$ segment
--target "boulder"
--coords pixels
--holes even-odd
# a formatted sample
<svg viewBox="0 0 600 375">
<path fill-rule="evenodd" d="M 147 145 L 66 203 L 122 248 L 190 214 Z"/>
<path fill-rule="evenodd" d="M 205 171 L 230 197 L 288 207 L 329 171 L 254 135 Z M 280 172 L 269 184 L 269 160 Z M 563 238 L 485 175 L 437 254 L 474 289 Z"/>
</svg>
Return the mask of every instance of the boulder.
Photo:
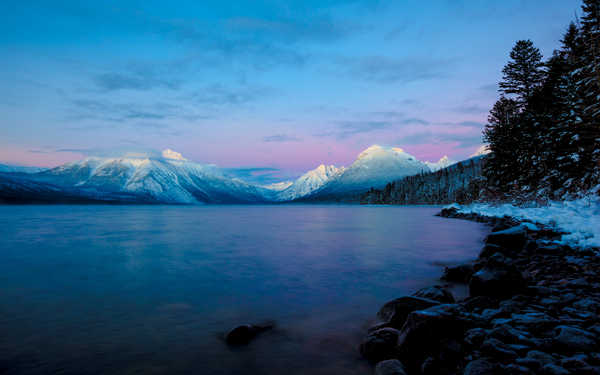
<svg viewBox="0 0 600 375">
<path fill-rule="evenodd" d="M 454 303 L 455 301 L 454 297 L 449 291 L 444 288 L 440 286 L 431 286 L 433 287 L 428 287 L 421 289 L 413 294 L 413 296 L 427 299 L 437 301 L 441 303 Z"/>
<path fill-rule="evenodd" d="M 479 255 L 480 260 L 481 259 L 485 259 L 496 253 L 501 253 L 503 250 L 503 248 L 497 245 L 493 244 L 486 244 L 482 249 Z"/>
<path fill-rule="evenodd" d="M 525 246 L 528 240 L 527 231 L 526 227 L 522 225 L 495 232 L 490 233 L 485 240 L 486 244 L 496 245 L 508 250 L 513 253 L 517 253 L 521 251 Z"/>
<path fill-rule="evenodd" d="M 518 357 L 517 353 L 508 347 L 501 341 L 494 338 L 488 338 L 482 343 L 481 348 L 481 352 L 493 358 L 501 359 L 506 360 L 513 360 Z"/>
<path fill-rule="evenodd" d="M 569 375 L 572 373 L 571 372 L 560 366 L 553 364 L 548 364 L 544 366 L 543 366 L 541 370 L 540 371 L 541 374 L 546 375 Z"/>
<path fill-rule="evenodd" d="M 515 267 L 506 263 L 504 265 L 494 260 L 494 263 L 490 264 L 473 274 L 469 282 L 469 291 L 471 296 L 509 297 L 517 293 L 525 288 L 525 282 L 519 270 Z"/>
<path fill-rule="evenodd" d="M 360 345 L 360 352 L 363 357 L 374 362 L 392 359 L 396 356 L 397 350 L 397 344 L 400 333 L 398 330 L 389 327 L 370 332 Z"/>
<path fill-rule="evenodd" d="M 484 359 L 477 359 L 468 363 L 464 371 L 464 375 L 491 375 L 499 373 L 498 369 L 496 365 Z"/>
<path fill-rule="evenodd" d="M 474 266 L 470 262 L 465 264 L 458 265 L 456 266 L 446 267 L 443 274 L 442 279 L 446 281 L 453 282 L 467 283 L 474 272 Z"/>
<path fill-rule="evenodd" d="M 398 346 L 400 358 L 405 360 L 407 365 L 414 369 L 418 369 L 424 359 L 430 356 L 437 357 L 441 353 L 452 352 L 450 343 L 462 341 L 465 332 L 473 323 L 471 317 L 462 306 L 455 304 L 442 304 L 427 309 L 414 311 L 409 314 L 398 338 Z"/>
<path fill-rule="evenodd" d="M 399 360 L 395 359 L 388 360 L 382 361 L 376 365 L 375 370 L 375 375 L 406 375 L 406 371 L 404 366 Z"/>
<path fill-rule="evenodd" d="M 434 300 L 412 296 L 404 296 L 386 303 L 379 311 L 377 315 L 380 319 L 389 324 L 386 325 L 399 329 L 402 328 L 408 314 L 412 312 L 412 311 L 425 309 L 439 304 L 439 302 Z"/>
<path fill-rule="evenodd" d="M 257 325 L 246 324 L 235 327 L 226 334 L 225 339 L 226 343 L 230 345 L 243 345 L 247 344 L 260 333 L 271 329 L 275 326 L 273 324 Z"/>
<path fill-rule="evenodd" d="M 595 337 L 595 335 L 587 331 L 578 328 L 567 326 L 559 326 L 555 328 L 556 334 L 555 338 L 556 346 L 561 349 L 572 352 L 587 352 L 592 351 L 597 348 Z"/>
</svg>

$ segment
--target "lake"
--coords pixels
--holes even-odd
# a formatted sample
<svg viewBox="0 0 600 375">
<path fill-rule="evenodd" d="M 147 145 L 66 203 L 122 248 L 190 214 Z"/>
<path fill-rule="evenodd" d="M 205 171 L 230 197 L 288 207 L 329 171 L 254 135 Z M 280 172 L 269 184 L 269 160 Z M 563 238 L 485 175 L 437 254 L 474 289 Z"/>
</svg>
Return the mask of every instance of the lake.
<svg viewBox="0 0 600 375">
<path fill-rule="evenodd" d="M 361 206 L 341 205 L 207 206 L 47 206 L 0 206 L 0 373 L 15 374 L 319 374 L 369 374 L 372 370 L 359 356 L 357 346 L 380 306 L 387 301 L 437 282 L 444 265 L 475 258 L 489 229 L 480 223 L 434 217 L 440 207 Z M 277 328 L 258 337 L 246 347 L 228 348 L 221 337 L 231 328 L 242 323 L 258 323 L 274 320 Z"/>
</svg>

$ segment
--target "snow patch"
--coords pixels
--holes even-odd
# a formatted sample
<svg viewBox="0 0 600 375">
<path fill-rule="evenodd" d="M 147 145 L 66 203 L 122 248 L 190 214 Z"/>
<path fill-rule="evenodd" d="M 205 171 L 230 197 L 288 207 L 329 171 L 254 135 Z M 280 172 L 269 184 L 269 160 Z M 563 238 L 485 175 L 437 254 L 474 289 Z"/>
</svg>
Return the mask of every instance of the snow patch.
<svg viewBox="0 0 600 375">
<path fill-rule="evenodd" d="M 547 226 L 561 232 L 565 232 L 559 243 L 566 244 L 577 248 L 600 247 L 600 197 L 592 195 L 575 200 L 569 201 L 553 201 L 545 206 L 516 206 L 512 204 L 503 204 L 497 205 L 478 203 L 463 206 L 455 204 L 447 206 L 455 208 L 461 213 L 467 214 L 472 213 L 490 217 L 501 217 L 508 216 L 517 219 Z"/>
</svg>

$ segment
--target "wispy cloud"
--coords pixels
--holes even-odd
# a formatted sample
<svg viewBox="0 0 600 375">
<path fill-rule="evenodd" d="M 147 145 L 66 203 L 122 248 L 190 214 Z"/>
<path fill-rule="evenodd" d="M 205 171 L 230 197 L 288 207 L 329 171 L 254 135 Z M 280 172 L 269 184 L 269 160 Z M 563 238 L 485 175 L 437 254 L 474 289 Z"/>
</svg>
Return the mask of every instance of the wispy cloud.
<svg viewBox="0 0 600 375">
<path fill-rule="evenodd" d="M 365 56 L 367 57 L 349 58 L 343 58 L 338 60 L 339 65 L 347 68 L 352 76 L 366 80 L 382 84 L 395 83 L 404 83 L 441 78 L 448 76 L 454 64 L 454 60 L 446 60 L 430 58 L 409 57 L 403 58 L 396 58 L 384 56 Z"/>
<path fill-rule="evenodd" d="M 112 91 L 128 89 L 131 90 L 149 90 L 155 88 L 162 88 L 175 89 L 179 88 L 180 84 L 179 82 L 166 80 L 155 74 L 148 72 L 144 73 L 140 72 L 113 72 L 97 74 L 93 78 L 93 80 L 100 89 L 107 91 Z"/>
<path fill-rule="evenodd" d="M 302 141 L 302 139 L 295 136 L 292 136 L 284 134 L 274 134 L 276 135 L 272 135 L 263 137 L 263 141 L 266 142 L 298 142 Z"/>
</svg>

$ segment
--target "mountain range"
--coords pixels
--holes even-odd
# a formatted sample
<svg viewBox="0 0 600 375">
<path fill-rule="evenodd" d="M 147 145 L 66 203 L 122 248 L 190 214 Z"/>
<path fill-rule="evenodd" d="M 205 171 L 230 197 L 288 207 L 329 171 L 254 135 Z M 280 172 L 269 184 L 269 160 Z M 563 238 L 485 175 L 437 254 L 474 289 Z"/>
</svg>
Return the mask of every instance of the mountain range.
<svg viewBox="0 0 600 375">
<path fill-rule="evenodd" d="M 49 169 L 38 169 L 3 166 L 0 170 L 0 201 L 37 201 L 41 200 L 152 203 L 179 204 L 217 203 L 254 203 L 283 202 L 299 200 L 322 200 L 331 196 L 352 194 L 374 188 L 382 188 L 389 182 L 404 177 L 442 169 L 454 163 L 445 157 L 435 163 L 423 162 L 399 148 L 374 145 L 361 152 L 349 168 L 323 164 L 292 181 L 262 186 L 254 185 L 229 175 L 214 165 L 199 164 L 186 159 L 179 153 L 168 149 L 155 156 L 130 154 L 115 158 L 91 157 Z"/>
</svg>

